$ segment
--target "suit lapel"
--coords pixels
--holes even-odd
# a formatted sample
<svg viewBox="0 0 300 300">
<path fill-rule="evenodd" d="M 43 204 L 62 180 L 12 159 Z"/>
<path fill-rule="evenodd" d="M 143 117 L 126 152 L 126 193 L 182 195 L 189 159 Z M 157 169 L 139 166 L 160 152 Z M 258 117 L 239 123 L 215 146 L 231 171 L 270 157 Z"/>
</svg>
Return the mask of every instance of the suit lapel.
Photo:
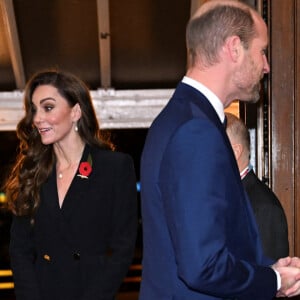
<svg viewBox="0 0 300 300">
<path fill-rule="evenodd" d="M 236 160 L 233 151 L 232 147 L 229 140 L 224 126 L 212 105 L 204 95 L 200 92 L 194 88 L 184 83 L 180 83 L 176 92 L 178 92 L 180 98 L 182 98 L 184 98 L 184 101 L 189 101 L 194 116 L 197 117 L 206 116 L 219 130 L 227 147 L 230 154 L 231 165 L 232 165 L 236 176 L 239 178 L 240 177 Z M 181 97 L 181 93 L 183 96 Z"/>
</svg>

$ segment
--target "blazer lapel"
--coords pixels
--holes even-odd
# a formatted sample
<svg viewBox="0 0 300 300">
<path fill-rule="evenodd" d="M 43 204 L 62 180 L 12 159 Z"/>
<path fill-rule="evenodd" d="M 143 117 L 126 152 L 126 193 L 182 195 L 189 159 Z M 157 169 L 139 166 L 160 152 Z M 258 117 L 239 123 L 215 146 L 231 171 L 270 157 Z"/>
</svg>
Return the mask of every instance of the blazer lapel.
<svg viewBox="0 0 300 300">
<path fill-rule="evenodd" d="M 50 175 L 46 182 L 42 185 L 41 194 L 41 198 L 42 204 L 52 209 L 59 209 L 58 195 L 57 193 L 56 174 L 56 168 L 54 167 L 51 174 Z"/>
<path fill-rule="evenodd" d="M 61 210 L 64 216 L 67 218 L 71 217 L 72 212 L 75 207 L 76 209 L 76 203 L 80 202 L 85 200 L 85 194 L 89 189 L 90 180 L 90 176 L 92 176 L 93 172 L 93 169 L 91 173 L 87 178 L 85 178 L 78 176 L 79 175 L 79 167 L 77 171 L 66 194 Z M 79 165 L 83 162 L 87 162 L 88 161 L 88 157 L 90 154 L 90 146 L 86 145 L 80 162 Z"/>
</svg>

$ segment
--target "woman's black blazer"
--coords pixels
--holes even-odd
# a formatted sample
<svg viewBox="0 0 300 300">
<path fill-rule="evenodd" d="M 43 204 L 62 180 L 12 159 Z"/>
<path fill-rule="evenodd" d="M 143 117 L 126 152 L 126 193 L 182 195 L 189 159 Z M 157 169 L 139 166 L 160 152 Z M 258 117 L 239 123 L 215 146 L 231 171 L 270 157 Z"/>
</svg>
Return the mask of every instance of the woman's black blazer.
<svg viewBox="0 0 300 300">
<path fill-rule="evenodd" d="M 18 300 L 91 300 L 95 299 L 108 300 L 113 299 L 131 263 L 134 251 L 137 227 L 137 205 L 135 172 L 131 157 L 125 154 L 86 146 L 81 161 L 84 162 L 91 158 L 92 171 L 88 178 L 75 176 L 65 197 L 62 207 L 59 208 L 56 181 L 55 167 L 51 175 L 43 185 L 41 191 L 41 202 L 35 216 L 33 226 L 28 217 L 14 217 L 11 232 L 10 255 L 15 284 L 15 292 Z"/>
</svg>

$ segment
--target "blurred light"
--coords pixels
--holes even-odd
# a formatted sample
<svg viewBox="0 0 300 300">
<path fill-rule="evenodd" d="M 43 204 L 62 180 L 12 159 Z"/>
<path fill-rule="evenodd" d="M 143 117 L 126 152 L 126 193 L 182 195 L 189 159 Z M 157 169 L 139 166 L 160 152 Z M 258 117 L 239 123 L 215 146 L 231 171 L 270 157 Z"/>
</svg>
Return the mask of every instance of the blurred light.
<svg viewBox="0 0 300 300">
<path fill-rule="evenodd" d="M 141 186 L 139 181 L 138 183 L 137 181 L 136 185 L 137 191 L 140 192 L 141 187 L 139 186 Z"/>
<path fill-rule="evenodd" d="M 5 193 L 1 192 L 0 193 L 0 205 L 2 202 L 2 204 L 6 202 L 6 197 Z"/>
</svg>

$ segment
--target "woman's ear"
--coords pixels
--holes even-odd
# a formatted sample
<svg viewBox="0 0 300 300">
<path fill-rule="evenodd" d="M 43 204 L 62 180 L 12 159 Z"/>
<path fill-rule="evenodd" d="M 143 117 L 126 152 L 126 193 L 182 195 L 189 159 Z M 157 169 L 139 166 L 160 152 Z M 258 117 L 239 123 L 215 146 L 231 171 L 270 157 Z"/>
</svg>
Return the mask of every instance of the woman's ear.
<svg viewBox="0 0 300 300">
<path fill-rule="evenodd" d="M 72 108 L 73 117 L 73 121 L 76 122 L 81 118 L 81 108 L 79 104 L 80 103 L 76 103 Z"/>
</svg>

